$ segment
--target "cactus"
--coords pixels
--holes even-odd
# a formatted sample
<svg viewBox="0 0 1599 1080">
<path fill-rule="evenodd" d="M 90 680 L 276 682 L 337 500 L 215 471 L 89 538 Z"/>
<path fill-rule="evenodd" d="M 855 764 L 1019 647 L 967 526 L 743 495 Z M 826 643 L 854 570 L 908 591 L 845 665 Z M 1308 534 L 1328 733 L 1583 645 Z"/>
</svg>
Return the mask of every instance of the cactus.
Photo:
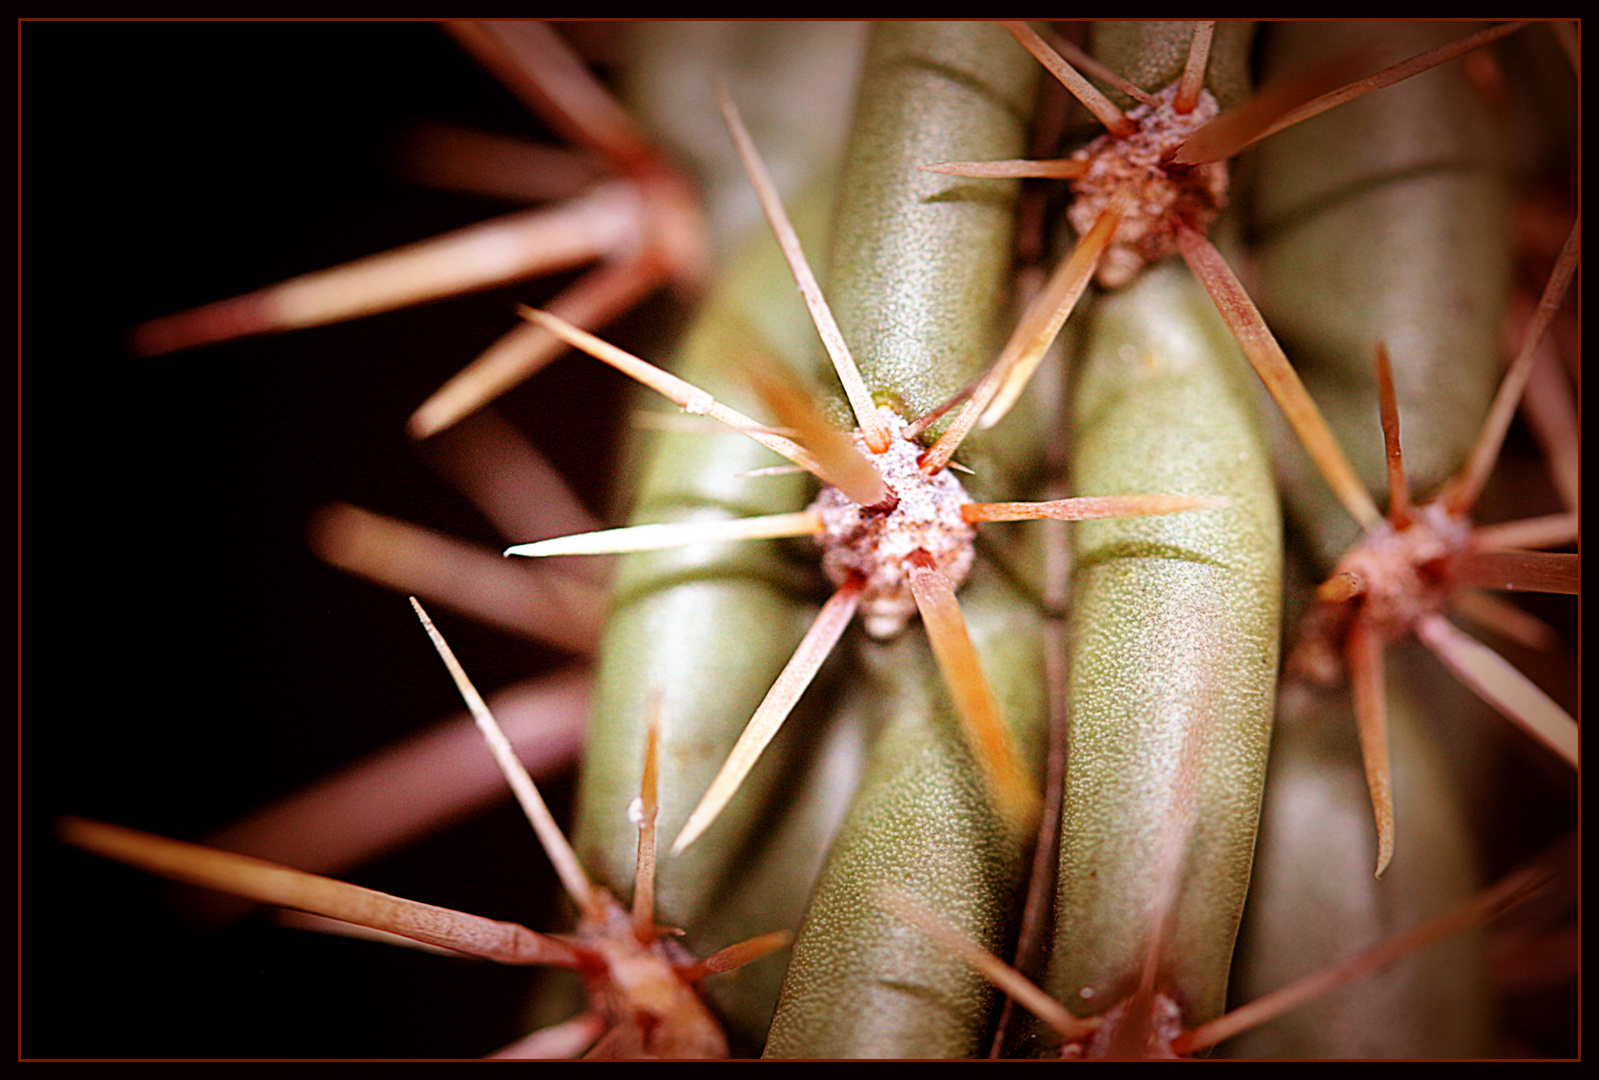
<svg viewBox="0 0 1599 1080">
<path fill-rule="evenodd" d="M 304 525 L 317 505 L 345 497 L 484 542 L 494 540 L 456 495 L 420 470 L 402 432 L 409 411 L 506 326 L 511 303 L 548 299 L 560 285 L 500 291 L 358 322 L 133 364 L 120 354 L 120 331 L 152 316 L 485 217 L 483 200 L 403 189 L 363 152 L 366 132 L 420 115 L 538 135 L 538 128 L 442 36 L 423 26 L 113 26 L 30 24 L 23 28 L 26 402 L 67 400 L 68 387 L 44 383 L 88 302 L 97 358 L 91 414 L 68 413 L 50 429 L 69 450 L 49 485 L 29 484 L 30 519 L 50 517 L 56 534 L 98 540 L 115 529 L 117 553 L 161 587 L 125 589 L 114 601 L 137 632 L 115 638 L 109 696 L 90 695 L 91 710 L 32 709 L 24 733 L 24 1055 L 477 1055 L 529 1031 L 522 974 L 245 925 L 202 939 L 172 918 L 162 895 L 129 874 L 59 850 L 45 835 L 50 818 L 67 811 L 195 837 L 455 707 L 399 601 L 317 565 L 302 549 Z M 558 890 L 505 808 L 377 864 L 362 881 L 398 894 L 545 927 L 561 917 L 540 903 Z M 597 507 L 655 465 L 615 451 L 620 381 L 587 362 L 563 361 L 502 405 Z M 1480 760 L 1461 753 L 1471 826 L 1492 874 L 1570 824 L 1573 792 L 1557 772 L 1534 808 L 1547 819 L 1489 842 L 1479 796 Z M 726 638 L 798 635 L 810 596 L 801 554 L 751 564 L 775 599 Z M 458 651 L 483 658 L 474 671 L 486 686 L 561 664 L 559 652 L 463 625 L 447 628 Z M 936 677 L 930 660 L 905 641 L 871 662 L 869 677 L 894 683 L 907 731 L 931 715 L 916 699 Z M 998 593 L 1036 590 L 1018 550 L 997 543 L 994 561 L 969 587 L 976 610 L 993 614 Z M 663 356 L 671 330 L 691 317 L 658 298 L 613 335 L 641 355 Z M 861 1013 L 862 1038 L 898 1052 L 978 1053 L 976 1033 L 938 1046 L 892 1030 L 891 1011 L 874 1006 Z M 723 1004 L 740 1053 L 756 1053 L 773 986 Z M 815 716 L 879 725 L 858 690 L 837 679 L 813 688 Z M 1147 302 L 1167 314 L 1184 303 L 1164 295 L 1166 268 L 1141 285 L 1154 299 L 1114 301 L 1078 318 L 1098 337 L 1120 317 L 1114 304 Z M 1077 376 L 1078 439 L 1103 437 L 1098 367 Z M 682 908 L 687 930 L 722 944 L 754 915 L 711 915 L 696 901 Z M 1116 539 L 1085 530 L 1078 540 L 1085 593 L 1121 550 Z M 136 470 L 68 503 L 65 486 L 102 474 L 111 447 Z M 201 129 L 182 110 L 195 98 L 231 102 L 227 127 Z M 981 1033 L 992 1004 L 971 988 L 957 1025 Z M 864 964 L 942 965 L 937 949 L 915 947 Z M 1019 657 L 1002 675 L 1040 688 L 1032 657 Z M 66 624 L 52 619 L 43 629 L 52 656 L 69 649 Z M 1472 347 L 1497 356 L 1497 319 L 1485 318 Z M 1267 624 L 1282 595 L 1268 587 L 1249 617 Z M 826 277 L 829 290 L 870 262 L 860 254 Z M 1484 1045 L 1428 1045 L 1402 1053 L 1485 1053 Z M 1013 914 L 997 900 L 988 921 L 997 944 Z M 1319 534 L 1302 499 L 1287 497 L 1299 529 Z M 1365 1044 L 1323 1041 L 1304 1053 L 1357 1053 Z M 109 271 L 84 287 L 80 251 Z M 1458 394 L 1485 399 L 1496 377 L 1489 373 Z M 610 764 L 588 763 L 585 801 Z M 904 391 L 920 411 L 945 391 Z M 112 77 L 136 62 L 145 78 L 129 85 Z M 395 1024 L 400 1007 L 413 1002 L 425 1019 Z M 1262 296 L 1276 296 L 1269 243 Z M 1570 665 L 1552 681 L 1556 697 L 1569 695 Z M 771 319 L 807 334 L 794 310 Z M 1220 976 L 1191 996 L 1220 999 Z M 1078 483 L 1100 467 L 1085 449 Z M 1014 67 L 1031 61 L 1000 35 Z M 1507 275 L 1503 250 L 1482 273 Z M 1270 323 L 1294 320 L 1261 299 Z M 218 1001 L 218 986 L 237 987 L 242 1000 Z M 865 814 L 844 832 L 883 827 Z M 1291 950 L 1255 935 L 1250 948 Z M 668 869 L 662 904 L 676 903 Z M 769 675 L 749 675 L 757 697 Z M 1129 490 L 1168 490 L 1165 479 Z M 729 888 L 725 871 L 704 888 Z"/>
</svg>

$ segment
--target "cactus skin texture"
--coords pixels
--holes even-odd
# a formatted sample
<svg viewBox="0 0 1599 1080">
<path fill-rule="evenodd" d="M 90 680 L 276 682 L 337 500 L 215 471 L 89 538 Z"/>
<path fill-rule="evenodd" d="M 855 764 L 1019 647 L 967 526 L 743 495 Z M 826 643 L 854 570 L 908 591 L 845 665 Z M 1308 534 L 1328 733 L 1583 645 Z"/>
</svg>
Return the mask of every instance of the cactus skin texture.
<svg viewBox="0 0 1599 1080">
<path fill-rule="evenodd" d="M 1405 464 L 1414 491 L 1429 494 L 1462 464 L 1485 414 L 1504 361 L 1502 327 L 1512 266 L 1508 157 L 1502 119 L 1469 83 L 1461 63 L 1453 63 L 1330 111 L 1261 143 L 1256 225 L 1260 238 L 1259 305 L 1372 492 L 1387 488 L 1372 360 L 1375 341 L 1383 340 L 1393 358 L 1397 397 L 1404 422 Z M 1475 27 L 1450 24 L 1340 24 L 1329 27 L 1275 27 L 1268 71 L 1289 71 L 1370 38 L 1377 29 L 1399 56 L 1442 44 Z M 1341 555 L 1357 534 L 1352 525 L 1302 509 L 1326 498 L 1326 489 L 1295 449 L 1282 455 L 1294 474 L 1285 487 L 1290 516 L 1314 542 L 1318 561 Z"/>
<path fill-rule="evenodd" d="M 1118 490 L 1136 474 L 1145 488 L 1227 495 L 1233 505 L 1213 514 L 1079 525 L 1075 540 L 1071 714 L 1051 989 L 1057 999 L 1095 1014 L 1121 1000 L 1139 979 L 1152 934 L 1164 933 L 1157 983 L 1180 1003 L 1190 1025 L 1221 1011 L 1232 942 L 1249 878 L 1276 679 L 1281 560 L 1278 514 L 1249 371 L 1206 298 L 1183 268 L 1164 264 L 1095 307 L 1075 396 L 1074 484 L 1081 493 Z M 1162 865 L 1164 852 L 1185 852 L 1180 870 Z M 1177 912 L 1164 932 L 1157 925 L 1174 902 Z"/>
<path fill-rule="evenodd" d="M 988 947 L 999 947 L 1007 933 L 1005 913 L 1022 871 L 1025 846 L 995 815 L 983 781 L 953 724 L 952 712 L 919 625 L 895 642 L 862 645 L 874 717 L 882 730 L 799 937 L 766 1054 L 776 1057 L 965 1057 L 977 1052 L 993 993 L 977 976 L 879 906 L 878 891 L 887 886 L 923 896 Z M 1008 61 L 1006 34 L 996 28 L 946 24 L 886 24 L 873 29 L 835 229 L 833 303 L 870 386 L 911 415 L 940 404 L 994 354 L 1011 233 L 1009 192 L 914 171 L 916 165 L 968 152 L 975 138 L 985 153 L 1016 154 L 1021 146 L 1034 72 Z M 980 569 L 962 592 L 962 606 L 1003 714 L 1036 767 L 1043 733 L 1038 611 L 1011 585 Z M 973 486 L 986 493 L 1017 491 L 998 454 L 972 456 Z"/>
<path fill-rule="evenodd" d="M 509 289 L 331 327 L 130 365 L 120 336 L 141 320 L 470 222 L 502 209 L 462 195 L 415 192 L 386 172 L 378 135 L 425 118 L 548 137 L 440 33 L 425 25 L 22 25 L 23 425 L 27 428 L 29 706 L 22 729 L 21 1054 L 25 1056 L 471 1056 L 512 1040 L 571 989 L 514 971 L 249 923 L 201 937 L 175 910 L 170 890 L 55 846 L 48 822 L 70 812 L 196 837 L 458 708 L 401 600 L 313 562 L 302 537 L 315 506 L 346 497 L 486 541 L 483 522 L 423 469 L 402 433 L 408 412 L 550 286 Z M 1193 1022 L 1446 906 L 1575 820 L 1575 784 L 1499 748 L 1481 724 L 1438 728 L 1446 693 L 1396 659 L 1389 675 L 1401 846 L 1383 882 L 1370 880 L 1370 821 L 1343 697 L 1283 709 L 1273 747 L 1263 837 L 1254 851 L 1281 607 L 1295 607 L 1277 566 L 1280 529 L 1265 476 L 1275 466 L 1307 581 L 1348 545 L 1348 520 L 1282 439 L 1262 443 L 1256 391 L 1184 270 L 1164 265 L 1073 319 L 1071 494 L 1170 489 L 1233 497 L 1215 514 L 1074 526 L 1072 755 L 1050 990 L 1081 1014 L 1128 992 L 1170 891 L 1158 854 L 1178 829 L 1185 854 L 1155 976 Z M 661 861 L 660 921 L 685 926 L 692 951 L 806 919 L 768 1044 L 782 963 L 775 959 L 708 985 L 737 1054 L 971 1056 L 983 1052 L 996 996 L 978 976 L 875 904 L 879 883 L 908 888 L 996 953 L 1009 948 L 1026 845 L 991 815 L 920 629 L 881 645 L 853 630 L 724 819 L 680 859 Z M 1391 88 L 1268 141 L 1238 164 L 1256 299 L 1375 493 L 1384 489 L 1370 347 L 1384 337 L 1399 381 L 1408 465 L 1420 491 L 1456 468 L 1495 382 L 1511 253 L 1505 152 L 1458 62 L 1431 77 L 1454 89 Z M 920 163 L 1022 154 L 1035 66 L 1000 30 L 963 23 L 882 28 L 862 95 L 884 115 L 859 134 L 876 166 L 793 168 L 845 180 L 831 225 L 825 182 L 786 197 L 869 383 L 910 415 L 940 402 L 994 356 L 1009 304 L 1011 184 L 926 178 Z M 580 849 L 598 879 L 627 891 L 642 699 L 658 681 L 667 701 L 662 834 L 674 833 L 826 592 L 806 542 L 648 555 L 621 566 L 590 755 L 574 801 Z M 573 357 L 501 404 L 598 508 L 624 490 L 638 519 L 801 507 L 804 480 L 732 476 L 772 459 L 734 435 L 646 433 L 612 454 L 625 393 L 614 375 Z M 1241 1056 L 1462 1056 L 1495 1050 L 1480 940 L 1462 940 L 1223 1050 Z M 720 234 L 725 272 L 691 318 L 659 299 L 614 336 L 643 356 L 666 357 L 673 324 L 691 324 L 677 370 L 743 406 L 747 383 L 698 371 L 759 350 L 830 386 L 788 275 L 760 224 Z M 557 887 L 510 804 L 363 871 L 366 885 L 539 927 L 558 926 Z M 988 545 L 960 599 L 1006 714 L 1041 758 L 1044 686 L 1030 525 Z M 978 498 L 1036 498 L 1045 417 L 1017 411 L 963 452 Z M 1180 67 L 1187 25 L 1096 27 L 1096 51 L 1139 82 L 1168 83 Z M 488 689 L 563 658 L 464 623 L 448 630 Z M 1163 724 L 1176 714 L 1194 735 L 1193 824 L 1170 814 L 1186 745 Z M 1287 36 L 1323 27 L 1268 27 L 1267 74 L 1303 62 Z M 1340 880 L 1313 929 L 1297 916 L 1318 876 Z M 48 658 L 75 664 L 66 702 L 44 699 Z M 1493 819 L 1486 784 L 1549 820 Z M 1214 88 L 1227 104 L 1247 91 L 1243 47 Z M 1227 956 L 1251 869 L 1257 877 L 1230 983 Z M 945 94 L 981 99 L 964 120 L 943 113 Z M 917 60 L 916 48 L 966 48 L 971 59 Z M 924 146 L 916 117 L 950 135 L 950 147 Z M 804 113 L 809 99 L 792 91 L 764 111 Z M 121 584 L 106 590 L 107 538 Z M 752 103 L 732 84 L 768 156 Z"/>
<path fill-rule="evenodd" d="M 1425 500 L 1463 464 L 1500 377 L 1508 338 L 1501 329 L 1512 281 L 1511 156 L 1506 104 L 1471 83 L 1465 65 L 1455 62 L 1283 132 L 1262 145 L 1256 206 L 1261 306 L 1370 491 L 1381 493 L 1387 485 L 1372 355 L 1380 339 L 1392 357 L 1411 490 Z M 1285 693 L 1263 833 L 1261 863 L 1240 958 L 1238 993 L 1257 992 L 1438 912 L 1474 892 L 1485 878 L 1535 854 L 1550 834 L 1522 799 L 1499 811 L 1494 788 L 1520 785 L 1493 777 L 1526 757 L 1484 705 L 1410 650 L 1399 650 L 1388 678 L 1398 837 L 1394 862 L 1381 881 L 1334 867 L 1374 852 L 1370 830 L 1352 827 L 1371 802 L 1358 791 L 1358 752 L 1348 734 L 1319 730 L 1353 716 L 1348 694 Z M 1481 933 L 1470 933 L 1318 1002 L 1223 1049 L 1238 1056 L 1347 1057 L 1481 1056 L 1495 1051 L 1496 1008 Z M 1277 453 L 1285 500 L 1301 551 L 1319 578 L 1357 532 L 1291 441 Z M 1400 56 L 1459 36 L 1472 26 L 1384 23 L 1331 26 L 1312 36 L 1300 24 L 1275 27 L 1266 58 L 1267 70 L 1285 71 L 1379 34 Z M 1521 842 L 1509 853 L 1488 853 L 1482 825 L 1497 814 L 1514 815 Z M 1543 797 L 1563 807 L 1570 782 L 1539 764 Z M 1538 45 L 1530 29 L 1505 42 L 1501 57 Z M 1311 904 L 1318 915 L 1288 919 Z M 1551 131 L 1544 115 L 1528 128 Z"/>
<path fill-rule="evenodd" d="M 679 830 L 815 615 L 807 587 L 815 585 L 816 566 L 773 542 L 688 547 L 626 557 L 617 571 L 613 609 L 601 655 L 578 813 L 578 851 L 601 880 L 623 886 L 632 878 L 637 837 L 626 812 L 637 791 L 645 703 L 652 692 L 662 694 L 661 832 L 669 837 Z M 826 752 L 815 744 L 840 734 L 829 729 L 824 686 L 790 723 L 716 829 L 677 858 L 662 859 L 658 891 L 662 922 L 690 928 L 690 941 L 707 928 L 760 916 L 772 927 L 796 924 L 836 811 L 828 808 L 846 796 L 827 790 Z M 679 520 L 718 511 L 749 515 L 793 510 L 807 501 L 805 476 L 739 478 L 738 474 L 770 464 L 773 455 L 739 434 L 654 432 L 634 513 L 639 522 Z M 735 366 L 770 342 L 804 340 L 805 318 L 782 260 L 761 224 L 733 261 L 727 287 L 714 293 L 680 351 L 678 374 L 736 402 L 750 391 Z M 744 1034 L 758 1046 L 777 990 L 773 984 Z M 750 329 L 763 324 L 778 326 L 769 336 Z"/>
<path fill-rule="evenodd" d="M 1414 702 L 1396 688 L 1389 699 L 1397 803 L 1406 807 L 1406 839 L 1379 885 L 1369 873 L 1374 851 L 1370 807 L 1346 694 L 1285 706 L 1279 718 L 1249 909 L 1240 943 L 1235 1000 L 1246 1001 L 1344 957 L 1354 944 L 1371 942 L 1440 914 L 1479 887 L 1461 791 Z M 1494 1030 L 1481 933 L 1469 933 L 1324 997 L 1223 1047 L 1225 1056 L 1268 1058 L 1484 1056 L 1492 1052 Z"/>
</svg>

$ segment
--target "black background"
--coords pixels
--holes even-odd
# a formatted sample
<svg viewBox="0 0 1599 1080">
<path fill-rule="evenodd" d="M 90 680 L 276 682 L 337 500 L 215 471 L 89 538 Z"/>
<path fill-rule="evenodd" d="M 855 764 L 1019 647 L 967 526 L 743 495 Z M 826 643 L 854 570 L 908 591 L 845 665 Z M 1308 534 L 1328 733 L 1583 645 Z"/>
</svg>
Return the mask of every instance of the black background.
<svg viewBox="0 0 1599 1080">
<path fill-rule="evenodd" d="M 432 24 L 25 23 L 20 25 L 19 714 L 21 1055 L 26 1056 L 480 1055 L 522 1034 L 528 972 L 271 928 L 260 920 L 209 933 L 184 914 L 186 897 L 141 875 L 59 847 L 48 833 L 56 815 L 82 814 L 192 840 L 461 706 L 404 598 L 321 565 L 307 549 L 304 530 L 316 508 L 339 498 L 498 548 L 502 540 L 424 461 L 403 430 L 410 411 L 514 322 L 513 304 L 545 300 L 563 281 L 504 289 L 339 325 L 135 360 L 123 342 L 135 323 L 506 212 L 505 206 L 407 184 L 392 160 L 399 135 L 421 121 L 449 122 L 547 141 L 539 125 Z M 464 910 L 560 930 L 554 884 L 526 825 L 510 804 L 352 876 L 362 884 Z M 569 358 L 505 400 L 504 409 L 596 505 L 602 505 L 619 386 Z M 434 612 L 484 692 L 559 662 L 559 654 Z"/>
</svg>

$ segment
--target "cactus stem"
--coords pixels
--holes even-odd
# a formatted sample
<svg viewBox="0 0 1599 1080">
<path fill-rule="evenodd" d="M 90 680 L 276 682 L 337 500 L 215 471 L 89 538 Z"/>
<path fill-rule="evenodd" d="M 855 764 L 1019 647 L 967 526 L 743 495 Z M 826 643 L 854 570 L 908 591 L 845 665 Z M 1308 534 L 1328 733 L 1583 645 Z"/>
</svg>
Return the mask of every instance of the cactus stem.
<svg viewBox="0 0 1599 1080">
<path fill-rule="evenodd" d="M 1137 125 L 1066 60 L 1051 48 L 1040 35 L 1024 22 L 1008 21 L 1002 24 L 1063 86 L 1100 120 L 1110 134 L 1117 138 L 1129 138 L 1137 129 Z"/>
<path fill-rule="evenodd" d="M 1274 119 L 1261 115 L 1254 131 L 1227 131 L 1228 116 L 1221 117 L 1192 136 L 1179 151 L 1175 160 L 1181 164 L 1200 164 L 1229 158 L 1256 142 L 1370 92 L 1386 88 L 1522 29 L 1527 23 L 1523 21 L 1502 24 L 1417 55 L 1383 70 L 1280 112 Z M 1232 137 L 1223 138 L 1224 130 Z"/>
<path fill-rule="evenodd" d="M 881 417 L 808 262 L 774 184 L 725 87 L 718 86 L 717 91 L 725 120 L 747 174 L 755 189 L 761 205 L 841 382 L 870 450 L 879 454 L 887 450 L 892 440 L 892 432 Z"/>
<path fill-rule="evenodd" d="M 854 616 L 865 582 L 858 574 L 847 580 L 822 608 L 810 629 L 739 737 L 729 756 L 671 846 L 674 856 L 686 849 L 720 813 L 779 729 Z"/>
</svg>

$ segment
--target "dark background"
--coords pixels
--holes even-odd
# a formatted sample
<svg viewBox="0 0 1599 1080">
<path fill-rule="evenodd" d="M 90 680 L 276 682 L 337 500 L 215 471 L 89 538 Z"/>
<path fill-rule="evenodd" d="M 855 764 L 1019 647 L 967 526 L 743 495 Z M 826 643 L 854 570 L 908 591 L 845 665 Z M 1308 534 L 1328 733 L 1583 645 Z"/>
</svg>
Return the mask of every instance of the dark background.
<svg viewBox="0 0 1599 1080">
<path fill-rule="evenodd" d="M 397 137 L 420 121 L 448 122 L 543 140 L 549 135 L 432 24 L 20 23 L 19 560 L 20 1053 L 24 1056 L 480 1055 L 523 1033 L 527 972 L 272 928 L 260 920 L 209 933 L 184 915 L 186 896 L 138 874 L 62 848 L 48 835 L 52 819 L 70 812 L 193 840 L 281 794 L 459 709 L 459 699 L 403 598 L 319 564 L 305 544 L 306 523 L 318 507 L 338 498 L 496 547 L 501 539 L 424 461 L 403 431 L 406 417 L 433 390 L 514 322 L 513 304 L 545 300 L 562 281 L 515 287 L 334 326 L 135 360 L 123 343 L 132 324 L 506 212 L 506 206 L 407 184 L 392 160 Z M 511 803 L 353 876 L 364 885 L 545 929 L 562 929 L 552 879 L 526 825 Z M 619 386 L 569 358 L 505 400 L 504 411 L 602 508 Z M 434 612 L 485 693 L 560 661 L 558 653 Z"/>
</svg>

